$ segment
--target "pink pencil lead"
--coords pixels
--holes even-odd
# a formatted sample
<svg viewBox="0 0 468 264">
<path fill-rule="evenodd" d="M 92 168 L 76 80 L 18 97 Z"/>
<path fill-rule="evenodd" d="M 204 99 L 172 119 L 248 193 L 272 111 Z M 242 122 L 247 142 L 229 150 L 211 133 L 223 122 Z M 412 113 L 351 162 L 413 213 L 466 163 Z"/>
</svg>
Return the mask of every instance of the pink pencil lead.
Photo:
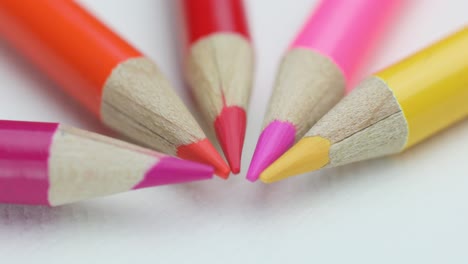
<svg viewBox="0 0 468 264">
<path fill-rule="evenodd" d="M 292 146 L 295 140 L 296 129 L 292 124 L 288 122 L 274 121 L 267 126 L 263 131 L 259 139 L 246 177 L 250 181 L 255 182 L 266 168 L 283 154 L 287 150 Z"/>
</svg>

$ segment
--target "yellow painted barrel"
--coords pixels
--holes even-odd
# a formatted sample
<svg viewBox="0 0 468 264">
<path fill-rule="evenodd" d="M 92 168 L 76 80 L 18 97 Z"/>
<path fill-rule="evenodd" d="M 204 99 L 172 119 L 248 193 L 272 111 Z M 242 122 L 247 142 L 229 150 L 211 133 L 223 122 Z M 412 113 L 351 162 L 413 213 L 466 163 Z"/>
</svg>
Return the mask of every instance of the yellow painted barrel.
<svg viewBox="0 0 468 264">
<path fill-rule="evenodd" d="M 375 74 L 387 83 L 397 99 L 407 121 L 409 131 L 408 138 L 405 149 L 419 142 L 458 121 L 468 116 L 468 26 L 456 33 Z"/>
</svg>

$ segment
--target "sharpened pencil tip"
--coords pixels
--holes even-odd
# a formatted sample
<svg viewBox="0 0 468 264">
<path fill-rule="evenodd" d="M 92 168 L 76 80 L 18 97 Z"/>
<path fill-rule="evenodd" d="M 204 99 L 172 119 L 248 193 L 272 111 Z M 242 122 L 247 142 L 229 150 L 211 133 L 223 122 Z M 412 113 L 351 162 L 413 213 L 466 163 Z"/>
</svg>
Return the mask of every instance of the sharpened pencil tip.
<svg viewBox="0 0 468 264">
<path fill-rule="evenodd" d="M 151 168 L 145 175 L 144 179 L 132 189 L 138 189 L 161 185 L 181 183 L 209 179 L 213 178 L 213 168 L 207 165 L 171 157 L 162 157 L 156 165 Z"/>
<path fill-rule="evenodd" d="M 219 176 L 224 179 L 227 179 L 230 173 L 230 169 L 224 160 L 216 150 L 212 144 L 208 139 L 205 139 L 188 145 L 180 146 L 178 148 L 177 155 L 181 158 L 198 162 L 210 165 L 215 168 L 215 174 Z"/>
<path fill-rule="evenodd" d="M 296 133 L 295 127 L 292 123 L 288 122 L 277 121 L 275 120 L 268 125 L 263 131 L 260 136 L 246 177 L 248 181 L 254 182 L 258 179 L 261 173 L 272 163 L 277 159 L 294 144 Z"/>
<path fill-rule="evenodd" d="M 220 114 L 217 118 L 214 123 L 216 134 L 224 153 L 233 173 L 237 175 L 240 171 L 242 151 L 244 142 L 246 125 L 246 113 L 241 107 L 235 106 L 228 107 L 224 107 Z"/>
<path fill-rule="evenodd" d="M 328 164 L 329 160 L 330 140 L 317 136 L 312 137 L 306 137 L 302 139 L 261 174 L 260 179 L 265 183 L 271 183 L 282 180 L 286 178 L 307 172 L 317 170 Z"/>
</svg>

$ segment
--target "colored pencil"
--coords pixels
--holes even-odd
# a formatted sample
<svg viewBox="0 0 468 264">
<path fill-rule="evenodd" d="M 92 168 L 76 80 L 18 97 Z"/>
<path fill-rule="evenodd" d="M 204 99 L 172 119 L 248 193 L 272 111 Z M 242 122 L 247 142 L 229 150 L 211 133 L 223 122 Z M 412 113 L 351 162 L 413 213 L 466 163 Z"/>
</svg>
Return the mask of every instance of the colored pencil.
<svg viewBox="0 0 468 264">
<path fill-rule="evenodd" d="M 173 90 L 169 83 L 153 62 L 113 32 L 74 1 L 51 0 L 31 1 L 1 0 L 0 5 L 0 35 L 88 109 L 98 116 L 107 126 L 143 144 L 169 154 L 213 165 L 216 169 L 216 173 L 224 177 L 228 176 L 229 170 L 228 166 L 214 148 L 188 110 Z"/>
<path fill-rule="evenodd" d="M 422 141 L 468 116 L 468 26 L 460 31 L 369 77 L 327 114 L 292 148 L 261 174 L 261 181 L 272 182 L 294 175 L 327 167 L 333 167 L 359 161 L 398 153 Z"/>
<path fill-rule="evenodd" d="M 327 112 L 342 98 L 345 93 L 347 85 L 354 77 L 357 70 L 366 56 L 373 48 L 376 41 L 395 13 L 401 2 L 400 0 L 385 0 L 381 1 L 369 0 L 346 1 L 340 0 L 323 0 L 311 15 L 283 58 L 278 73 L 275 85 L 264 122 L 263 130 L 258 141 L 247 176 L 248 180 L 253 181 L 257 180 L 261 172 L 286 151 L 299 139 Z"/>
<path fill-rule="evenodd" d="M 136 189 L 212 178 L 213 169 L 209 166 L 172 157 L 104 136 L 55 123 L 47 123 L 0 120 L 0 203 L 30 204 L 55 206 Z"/>
<path fill-rule="evenodd" d="M 181 0 L 180 5 L 185 22 L 185 29 L 187 42 L 186 70 L 186 78 L 192 89 L 195 98 L 208 124 L 214 128 L 215 132 L 233 173 L 239 173 L 246 126 L 246 113 L 251 92 L 254 58 L 246 17 L 244 10 L 243 0 Z"/>
</svg>

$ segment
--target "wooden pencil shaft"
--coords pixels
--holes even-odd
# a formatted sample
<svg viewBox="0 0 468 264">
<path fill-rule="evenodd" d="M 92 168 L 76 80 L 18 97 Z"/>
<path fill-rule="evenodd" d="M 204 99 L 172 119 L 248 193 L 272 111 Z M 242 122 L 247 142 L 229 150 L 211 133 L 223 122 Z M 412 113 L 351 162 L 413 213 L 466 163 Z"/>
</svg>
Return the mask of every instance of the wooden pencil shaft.
<svg viewBox="0 0 468 264">
<path fill-rule="evenodd" d="M 178 147 L 202 140 L 206 137 L 188 110 L 171 88 L 169 83 L 159 70 L 156 65 L 146 58 L 135 58 L 122 63 L 112 72 L 104 86 L 103 97 L 101 112 L 102 119 L 105 124 L 142 144 L 171 155 L 177 155 Z"/>
<path fill-rule="evenodd" d="M 294 125 L 296 129 L 296 139 L 301 138 L 313 124 L 319 120 L 325 113 L 341 99 L 344 94 L 345 83 L 345 79 L 339 68 L 327 57 L 313 51 L 301 48 L 296 48 L 291 50 L 284 56 L 276 78 L 274 90 L 268 106 L 267 114 L 264 120 L 264 128 L 272 122 L 276 120 L 287 121 Z"/>
<path fill-rule="evenodd" d="M 49 166 L 49 202 L 52 206 L 79 201 L 100 196 L 104 196 L 130 190 L 144 179 L 145 173 L 159 161 L 158 157 L 154 155 L 141 155 L 134 147 L 126 148 L 124 143 L 108 138 L 61 125 L 54 136 L 50 151 Z"/>
<path fill-rule="evenodd" d="M 206 119 L 211 123 L 213 122 L 225 106 L 238 106 L 246 110 L 248 106 L 251 90 L 253 78 L 253 50 L 249 42 L 244 38 L 235 34 L 220 33 L 201 39 L 192 45 L 186 63 L 186 71 L 187 79 L 192 89 L 194 95 Z"/>
<path fill-rule="evenodd" d="M 316 124 L 306 135 L 306 137 L 320 136 L 329 140 L 331 146 L 329 152 L 329 167 L 338 166 L 344 164 L 400 152 L 403 148 L 407 140 L 408 131 L 406 122 L 398 103 L 389 87 L 379 78 L 372 77 L 364 81 L 352 92 L 346 97 Z"/>
</svg>

